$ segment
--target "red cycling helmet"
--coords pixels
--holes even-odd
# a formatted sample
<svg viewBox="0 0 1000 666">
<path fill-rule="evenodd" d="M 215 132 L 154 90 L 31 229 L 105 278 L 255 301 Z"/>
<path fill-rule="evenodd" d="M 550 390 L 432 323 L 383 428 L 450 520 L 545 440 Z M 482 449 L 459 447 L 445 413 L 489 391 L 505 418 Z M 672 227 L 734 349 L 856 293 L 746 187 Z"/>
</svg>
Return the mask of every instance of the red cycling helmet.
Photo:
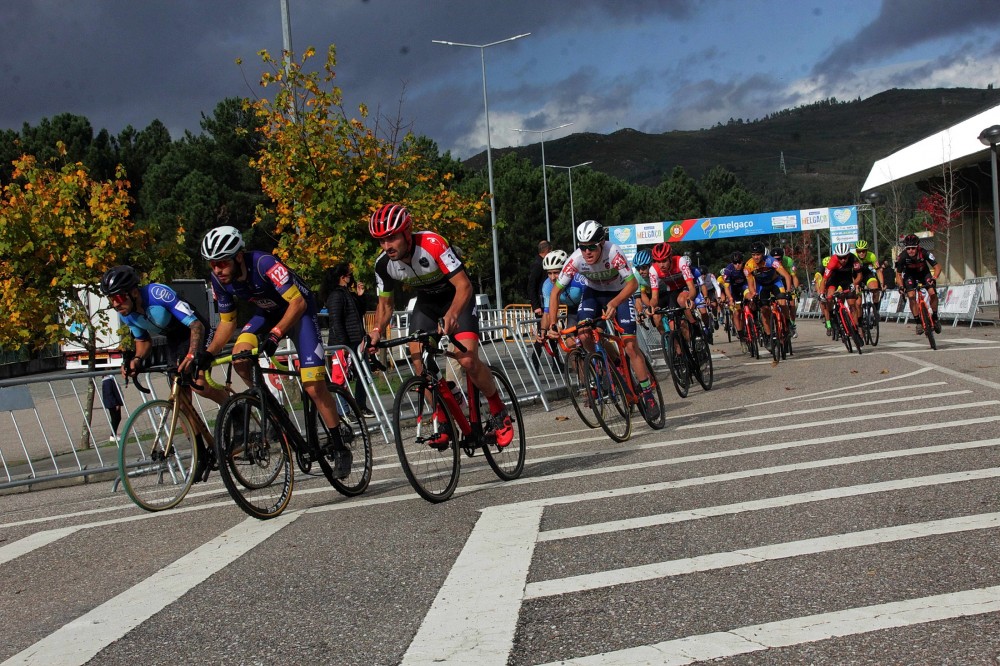
<svg viewBox="0 0 1000 666">
<path fill-rule="evenodd" d="M 653 247 L 651 254 L 654 261 L 659 262 L 666 261 L 672 254 L 672 248 L 670 243 L 662 242 Z"/>
<path fill-rule="evenodd" d="M 369 224 L 369 234 L 376 239 L 381 239 L 410 228 L 412 219 L 407 209 L 399 204 L 383 204 L 371 216 Z"/>
</svg>

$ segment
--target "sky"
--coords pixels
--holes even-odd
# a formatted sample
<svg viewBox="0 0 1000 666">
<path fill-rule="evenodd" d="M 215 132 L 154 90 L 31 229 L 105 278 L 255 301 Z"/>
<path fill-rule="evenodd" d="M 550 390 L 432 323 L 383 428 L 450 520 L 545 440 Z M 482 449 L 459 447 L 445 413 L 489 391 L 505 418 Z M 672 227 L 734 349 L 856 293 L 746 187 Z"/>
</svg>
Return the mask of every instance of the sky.
<svg viewBox="0 0 1000 666">
<path fill-rule="evenodd" d="M 322 54 L 332 42 L 337 48 L 337 81 L 350 112 L 363 102 L 376 114 L 401 122 L 458 158 L 465 159 L 486 149 L 482 55 L 485 59 L 491 145 L 495 148 L 548 141 L 577 132 L 609 133 L 626 128 L 652 133 L 705 128 L 733 118 L 756 119 L 776 111 L 832 97 L 842 100 L 865 98 L 891 88 L 981 87 L 1000 82 L 1000 0 L 288 0 L 293 52 L 315 47 Z M 4 0 L 0 5 L 0 129 L 15 129 L 64 112 L 88 117 L 96 132 L 103 127 L 116 134 L 129 125 L 141 130 L 158 118 L 177 140 L 186 130 L 200 134 L 200 120 L 225 98 L 266 95 L 257 83 L 264 68 L 257 53 L 264 48 L 277 57 L 283 48 L 281 0 Z M 525 33 L 531 35 L 483 49 L 435 44 L 432 39 L 483 46 Z M 570 127 L 540 133 L 568 122 Z"/>
</svg>

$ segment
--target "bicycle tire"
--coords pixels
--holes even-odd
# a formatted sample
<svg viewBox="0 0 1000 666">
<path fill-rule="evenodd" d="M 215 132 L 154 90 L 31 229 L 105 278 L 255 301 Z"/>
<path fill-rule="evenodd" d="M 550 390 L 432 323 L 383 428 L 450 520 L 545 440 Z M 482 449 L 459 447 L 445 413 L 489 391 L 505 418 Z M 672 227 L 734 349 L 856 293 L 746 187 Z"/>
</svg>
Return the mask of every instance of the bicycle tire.
<svg viewBox="0 0 1000 666">
<path fill-rule="evenodd" d="M 589 392 L 586 382 L 586 354 L 581 348 L 575 348 L 566 355 L 563 375 L 565 385 L 574 408 L 584 424 L 590 428 L 598 428 L 599 424 L 593 416 L 593 410 L 591 405 Z"/>
<path fill-rule="evenodd" d="M 631 406 L 629 405 L 625 386 L 621 377 L 613 366 L 609 366 L 602 354 L 595 352 L 587 356 L 588 385 L 594 386 L 597 394 L 593 402 L 595 416 L 603 429 L 615 442 L 623 442 L 629 439 L 631 432 Z"/>
<path fill-rule="evenodd" d="M 744 328 L 748 343 L 748 347 L 752 358 L 760 359 L 758 336 L 758 331 L 756 321 L 753 317 L 747 317 L 744 322 Z"/>
<path fill-rule="evenodd" d="M 171 444 L 171 454 L 164 456 L 163 449 L 167 444 L 175 403 L 167 400 L 154 400 L 144 404 L 135 410 L 127 421 L 119 442 L 119 475 L 125 491 L 136 505 L 149 512 L 163 511 L 176 506 L 186 495 L 194 481 L 194 471 L 197 467 L 198 455 L 195 430 L 188 417 L 183 411 L 176 414 L 178 419 Z"/>
<path fill-rule="evenodd" d="M 705 391 L 711 390 L 714 383 L 714 368 L 710 346 L 707 344 L 703 344 L 699 347 L 697 339 L 692 345 L 692 350 L 695 372 L 695 376 L 698 382 Z M 702 339 L 702 343 L 706 342 Z"/>
<path fill-rule="evenodd" d="M 629 362 L 629 370 L 631 374 L 632 384 L 639 392 L 639 401 L 638 399 L 639 410 L 647 424 L 653 429 L 659 430 L 665 426 L 665 409 L 661 386 L 655 374 L 651 360 L 644 352 L 640 352 L 645 364 L 653 395 L 659 409 L 659 416 L 655 419 L 651 419 L 646 410 L 638 380 L 635 377 L 634 370 Z"/>
<path fill-rule="evenodd" d="M 781 362 L 781 351 L 779 341 L 779 325 L 777 321 L 778 317 L 776 316 L 772 306 L 769 316 L 769 321 L 771 333 L 770 339 L 771 345 L 770 352 L 775 363 Z"/>
<path fill-rule="evenodd" d="M 840 338 L 849 353 L 853 353 L 853 344 L 849 322 L 849 315 L 845 312 L 847 305 L 842 300 L 838 307 L 837 313 Z"/>
<path fill-rule="evenodd" d="M 336 478 L 331 462 L 335 462 L 335 453 L 327 452 L 319 458 L 319 464 L 330 484 L 341 494 L 348 497 L 357 496 L 364 492 L 370 483 L 373 466 L 372 444 L 365 420 L 352 394 L 343 386 L 335 385 L 330 388 L 335 400 L 350 412 L 350 421 L 341 416 L 339 426 L 341 440 L 350 452 L 352 462 L 350 473 L 344 478 Z M 317 436 L 326 436 L 327 429 L 317 414 Z"/>
<path fill-rule="evenodd" d="M 872 305 L 870 312 L 871 315 L 869 331 L 872 346 L 877 346 L 880 339 L 880 316 L 877 309 Z"/>
<path fill-rule="evenodd" d="M 676 391 L 681 398 L 686 398 L 689 392 L 690 378 L 688 374 L 687 363 L 683 351 L 676 351 L 675 339 L 676 335 L 674 331 L 670 331 L 663 336 L 663 353 L 669 369 L 672 381 Z"/>
<path fill-rule="evenodd" d="M 234 395 L 221 407 L 216 423 L 215 442 L 219 473 L 228 492 L 238 506 L 249 515 L 262 520 L 276 517 L 282 513 L 290 501 L 294 484 L 294 470 L 292 462 L 292 451 L 287 438 L 273 418 L 264 413 L 260 398 L 255 394 L 248 392 Z"/>
<path fill-rule="evenodd" d="M 921 319 L 926 337 L 932 350 L 936 350 L 937 348 L 933 325 L 933 320 L 926 304 L 922 299 L 922 295 L 917 295 L 921 300 L 921 304 L 920 308 L 921 314 Z"/>
<path fill-rule="evenodd" d="M 443 502 L 451 497 L 458 484 L 460 473 L 460 450 L 457 436 L 458 432 L 451 415 L 442 404 L 453 435 L 449 444 L 440 450 L 426 443 L 427 435 L 433 433 L 434 414 L 440 399 L 438 389 L 421 376 L 413 376 L 404 382 L 397 393 L 393 405 L 393 423 L 397 454 L 404 473 L 411 486 L 423 499 L 433 503 Z"/>
<path fill-rule="evenodd" d="M 489 367 L 514 429 L 514 438 L 508 445 L 501 447 L 497 444 L 496 437 L 491 428 L 485 430 L 482 441 L 482 448 L 487 462 L 498 478 L 508 482 L 519 477 L 523 471 L 526 454 L 526 440 L 522 415 L 515 391 L 503 371 L 493 365 Z M 489 414 L 488 401 L 480 392 L 479 415 Z"/>
<path fill-rule="evenodd" d="M 724 316 L 724 323 L 727 336 L 727 342 L 732 343 L 733 324 L 732 319 L 732 315 L 727 306 L 726 313 Z"/>
</svg>

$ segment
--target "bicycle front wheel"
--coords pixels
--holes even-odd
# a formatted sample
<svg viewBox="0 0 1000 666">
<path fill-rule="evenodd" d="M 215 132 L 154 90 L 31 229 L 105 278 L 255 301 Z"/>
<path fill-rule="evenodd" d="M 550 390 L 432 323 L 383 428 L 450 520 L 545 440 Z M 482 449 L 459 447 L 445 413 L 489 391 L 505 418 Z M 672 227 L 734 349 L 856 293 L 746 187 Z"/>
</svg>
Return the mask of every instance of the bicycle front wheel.
<svg viewBox="0 0 1000 666">
<path fill-rule="evenodd" d="M 880 338 L 880 317 L 878 308 L 872 305 L 869 311 L 870 318 L 869 321 L 869 330 L 870 344 L 873 346 L 877 346 Z"/>
<path fill-rule="evenodd" d="M 367 489 L 372 475 L 373 461 L 372 445 L 367 425 L 359 407 L 350 392 L 341 385 L 333 385 L 330 390 L 348 418 L 341 416 L 339 427 L 340 438 L 349 453 L 326 452 L 320 460 L 320 465 L 332 486 L 343 495 L 350 497 L 361 494 Z M 331 463 L 336 464 L 338 456 L 346 456 L 350 458 L 350 470 L 344 477 L 335 473 Z M 325 440 L 327 429 L 320 418 L 316 415 L 316 421 L 319 425 L 317 431 L 321 445 Z"/>
<path fill-rule="evenodd" d="M 144 404 L 135 410 L 127 422 L 121 437 L 118 462 L 120 478 L 125 491 L 135 504 L 146 511 L 155 512 L 173 508 L 184 498 L 193 483 L 198 454 L 194 428 L 184 411 L 177 413 L 177 423 L 171 436 L 170 430 L 173 420 L 175 403 L 165 400 L 155 400 Z"/>
<path fill-rule="evenodd" d="M 579 347 L 567 354 L 564 366 L 564 381 L 574 408 L 585 425 L 591 428 L 599 427 L 591 407 L 586 375 L 586 353 Z"/>
<path fill-rule="evenodd" d="M 482 446 L 487 462 L 500 479 L 508 481 L 518 478 L 523 471 L 526 453 L 526 441 L 521 411 L 513 388 L 506 376 L 500 369 L 490 365 L 490 370 L 506 410 L 511 419 L 514 432 L 514 437 L 510 443 L 502 447 L 498 445 L 495 434 L 488 427 L 483 437 Z M 489 414 L 488 402 L 480 392 L 479 415 Z"/>
<path fill-rule="evenodd" d="M 675 390 L 681 398 L 687 398 L 690 379 L 687 362 L 683 352 L 679 347 L 685 343 L 679 339 L 673 330 L 663 335 L 663 351 Z"/>
<path fill-rule="evenodd" d="M 221 408 L 216 423 L 215 442 L 219 473 L 228 492 L 239 507 L 248 514 L 259 519 L 273 518 L 281 514 L 290 500 L 294 481 L 291 447 L 277 423 L 268 417 L 262 407 L 259 397 L 251 393 L 242 393 L 231 397 Z"/>
<path fill-rule="evenodd" d="M 694 362 L 695 377 L 704 390 L 711 390 L 714 382 L 714 370 L 710 346 L 702 339 L 695 339 L 692 345 L 692 354 Z"/>
<path fill-rule="evenodd" d="M 595 415 L 602 428 L 614 441 L 623 442 L 629 439 L 631 432 L 631 410 L 623 380 L 616 370 L 608 365 L 605 358 L 602 354 L 596 352 L 588 355 L 587 369 L 588 375 L 588 383 L 595 394 L 592 401 Z"/>
<path fill-rule="evenodd" d="M 432 386 L 423 377 L 417 376 L 404 381 L 395 398 L 393 408 L 393 422 L 397 453 L 406 478 L 417 493 L 428 502 L 443 502 L 451 497 L 458 483 L 460 472 L 460 452 L 455 424 L 442 403 L 436 386 Z M 441 422 L 435 413 L 440 414 L 442 409 L 446 420 Z M 443 430 L 450 437 L 440 437 Z"/>
</svg>

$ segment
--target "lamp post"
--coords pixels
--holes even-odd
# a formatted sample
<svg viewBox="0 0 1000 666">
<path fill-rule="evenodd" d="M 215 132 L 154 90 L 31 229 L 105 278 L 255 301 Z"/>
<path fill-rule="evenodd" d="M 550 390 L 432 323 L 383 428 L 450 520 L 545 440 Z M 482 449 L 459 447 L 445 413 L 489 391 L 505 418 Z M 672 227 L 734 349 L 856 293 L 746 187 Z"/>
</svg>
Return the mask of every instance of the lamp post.
<svg viewBox="0 0 1000 666">
<path fill-rule="evenodd" d="M 544 144 L 544 134 L 553 131 L 567 127 L 574 123 L 570 122 L 559 126 L 541 130 L 536 130 L 512 128 L 512 131 L 523 133 L 535 133 L 540 134 L 542 159 L 543 184 L 546 230 L 546 240 L 551 241 L 551 233 L 547 192 L 547 183 Z"/>
<path fill-rule="evenodd" d="M 996 261 L 998 262 L 996 274 L 1000 281 L 1000 197 L 998 193 L 997 152 L 997 144 L 1000 139 L 1000 125 L 994 125 L 983 130 L 978 137 L 982 144 L 990 147 L 991 153 L 993 209 L 994 214 L 993 219 L 995 235 L 995 243 Z"/>
<path fill-rule="evenodd" d="M 879 191 L 873 191 L 864 196 L 866 200 L 871 206 L 872 210 L 873 238 L 874 242 L 874 253 L 877 260 L 878 256 L 878 239 L 877 216 L 877 211 L 876 206 L 883 202 L 883 197 Z"/>
<path fill-rule="evenodd" d="M 571 245 L 575 245 L 576 241 L 575 234 L 575 214 L 573 202 L 572 183 L 572 169 L 591 164 L 592 160 L 587 162 L 570 166 L 548 165 L 549 167 L 563 169 L 567 170 L 569 181 L 569 193 L 571 212 L 571 232 L 570 239 Z"/>
<path fill-rule="evenodd" d="M 439 40 L 432 40 L 432 43 L 461 47 L 478 48 L 481 54 L 484 105 L 487 137 L 488 182 L 489 184 L 492 234 L 496 297 L 498 310 L 503 308 L 499 265 L 498 236 L 491 150 L 490 126 L 486 80 L 485 49 L 492 46 L 511 41 L 530 35 L 532 33 L 524 33 L 515 36 L 482 45 L 461 43 Z"/>
</svg>

